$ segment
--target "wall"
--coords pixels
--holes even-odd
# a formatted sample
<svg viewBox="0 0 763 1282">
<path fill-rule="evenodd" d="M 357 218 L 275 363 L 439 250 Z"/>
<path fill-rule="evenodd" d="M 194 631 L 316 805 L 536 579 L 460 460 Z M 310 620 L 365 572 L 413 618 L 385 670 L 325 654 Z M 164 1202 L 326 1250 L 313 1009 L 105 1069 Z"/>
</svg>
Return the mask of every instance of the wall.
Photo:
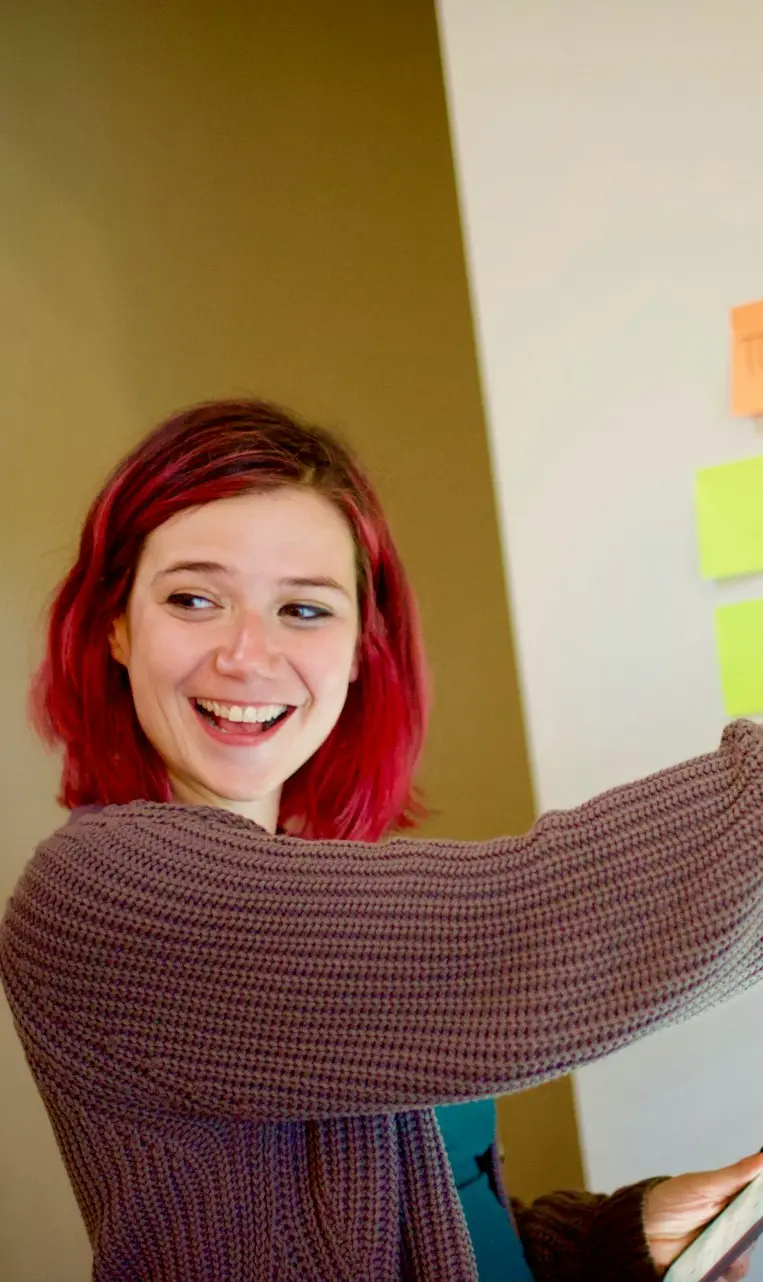
<svg viewBox="0 0 763 1282">
<path fill-rule="evenodd" d="M 62 7 L 12 0 L 3 6 L 0 78 L 2 204 L 0 208 L 0 413 L 3 425 L 2 590 L 2 799 L 5 836 L 0 864 L 0 898 L 8 894 L 32 847 L 61 818 L 52 801 L 57 771 L 25 728 L 24 690 L 37 650 L 42 602 L 67 563 L 85 507 L 108 468 L 160 416 L 194 399 L 245 392 L 269 395 L 347 431 L 378 477 L 422 602 L 438 697 L 424 779 L 438 813 L 429 831 L 476 837 L 527 826 L 532 810 L 456 203 L 434 12 L 423 0 L 333 0 L 264 6 L 190 0 L 108 6 L 79 0 Z M 0 1150 L 0 1257 L 6 1282 L 77 1282 L 88 1275 L 88 1249 L 49 1128 L 3 1007 L 0 1052 L 3 1140 Z"/>
<path fill-rule="evenodd" d="M 693 525 L 692 477 L 698 467 L 761 452 L 760 429 L 729 417 L 728 309 L 762 295 L 763 178 L 754 147 L 763 123 L 758 67 L 763 11 L 753 0 L 649 0 L 613 6 L 594 0 L 542 0 L 521 7 L 494 0 L 440 0 L 439 11 L 462 206 L 532 765 L 539 807 L 567 806 L 599 790 L 714 747 L 725 722 L 714 650 L 714 602 L 763 593 L 760 580 L 720 588 L 700 580 Z M 763 995 L 755 992 L 719 1011 L 643 1043 L 577 1075 L 576 1086 L 588 1181 L 604 1189 L 649 1173 L 720 1164 L 761 1147 L 759 1112 Z"/>
</svg>

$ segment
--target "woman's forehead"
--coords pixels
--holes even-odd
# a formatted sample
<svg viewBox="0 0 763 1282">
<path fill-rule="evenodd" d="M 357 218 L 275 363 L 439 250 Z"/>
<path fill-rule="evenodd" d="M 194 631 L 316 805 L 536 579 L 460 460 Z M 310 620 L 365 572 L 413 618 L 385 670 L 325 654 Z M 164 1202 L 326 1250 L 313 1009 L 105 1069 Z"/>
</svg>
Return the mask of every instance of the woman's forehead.
<svg viewBox="0 0 763 1282">
<path fill-rule="evenodd" d="M 272 492 L 240 495 L 182 511 L 154 530 L 146 541 L 141 569 L 152 574 L 165 570 L 170 562 L 186 561 L 191 564 L 222 567 L 228 572 L 241 574 L 256 570 L 303 578 L 307 574 L 354 578 L 355 550 L 351 531 L 344 517 L 330 501 L 311 491 L 284 489 Z"/>
</svg>

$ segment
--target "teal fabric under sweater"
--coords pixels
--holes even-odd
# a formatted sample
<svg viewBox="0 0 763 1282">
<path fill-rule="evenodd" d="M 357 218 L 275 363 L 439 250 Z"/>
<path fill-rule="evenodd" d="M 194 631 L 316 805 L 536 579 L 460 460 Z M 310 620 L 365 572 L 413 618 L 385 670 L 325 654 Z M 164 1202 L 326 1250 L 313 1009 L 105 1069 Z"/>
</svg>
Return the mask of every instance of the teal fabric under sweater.
<svg viewBox="0 0 763 1282">
<path fill-rule="evenodd" d="M 480 1282 L 534 1282 L 526 1262 L 520 1241 L 508 1212 L 491 1187 L 486 1156 L 495 1142 L 497 1130 L 495 1102 L 491 1099 L 442 1107 L 435 1110 L 469 1230 L 477 1262 Z"/>
</svg>

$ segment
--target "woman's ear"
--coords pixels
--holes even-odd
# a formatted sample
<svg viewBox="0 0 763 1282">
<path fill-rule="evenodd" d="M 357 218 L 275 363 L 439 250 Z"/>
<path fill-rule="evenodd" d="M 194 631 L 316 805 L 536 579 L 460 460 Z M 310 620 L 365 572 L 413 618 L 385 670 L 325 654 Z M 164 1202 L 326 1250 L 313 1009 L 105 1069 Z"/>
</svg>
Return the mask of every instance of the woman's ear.
<svg viewBox="0 0 763 1282">
<path fill-rule="evenodd" d="M 129 633 L 126 615 L 120 615 L 113 623 L 109 636 L 109 647 L 111 655 L 117 662 L 126 667 L 129 663 L 130 651 Z"/>
<path fill-rule="evenodd" d="M 359 674 L 360 659 L 359 650 L 360 646 L 358 641 L 356 645 L 350 675 L 350 684 L 354 683 L 357 679 Z"/>
</svg>

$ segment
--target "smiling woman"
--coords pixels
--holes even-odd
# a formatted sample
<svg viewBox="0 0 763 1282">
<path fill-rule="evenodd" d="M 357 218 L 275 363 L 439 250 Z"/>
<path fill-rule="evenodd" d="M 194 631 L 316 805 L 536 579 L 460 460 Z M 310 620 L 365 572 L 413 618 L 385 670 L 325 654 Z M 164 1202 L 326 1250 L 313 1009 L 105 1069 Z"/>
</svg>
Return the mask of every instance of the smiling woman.
<svg viewBox="0 0 763 1282">
<path fill-rule="evenodd" d="M 431 1282 L 470 1282 L 502 1274 L 514 1242 L 511 1282 L 528 1276 L 519 1241 L 539 1282 L 650 1282 L 761 1163 L 760 1157 L 720 1175 L 639 1184 L 608 1197 L 560 1193 L 514 1209 L 517 1238 L 503 1197 L 489 1107 L 476 1149 L 448 1158 L 433 1107 L 488 1098 L 568 1071 L 739 991 L 763 975 L 763 734 L 752 724 L 730 726 L 718 751 L 537 822 L 527 835 L 468 843 L 395 836 L 422 816 L 413 779 L 428 720 L 425 665 L 414 599 L 378 500 L 357 462 L 336 438 L 259 401 L 199 406 L 160 425 L 117 469 L 87 516 L 76 562 L 52 602 L 46 656 L 32 689 L 36 724 L 64 753 L 60 800 L 74 814 L 36 852 L 12 896 L 0 930 L 0 969 L 26 1055 L 52 1120 L 93 1245 L 95 1282 Z M 475 1254 L 461 1207 L 496 1243 L 491 1261 Z"/>
<path fill-rule="evenodd" d="M 112 655 L 128 672 L 133 702 L 141 728 L 166 765 L 171 792 L 179 801 L 228 806 L 274 833 L 280 814 L 282 785 L 312 757 L 336 725 L 357 672 L 359 624 L 355 546 L 350 525 L 331 502 L 315 491 L 290 487 L 219 500 L 178 513 L 149 534 L 141 552 L 127 608 L 114 622 L 110 643 Z"/>
<path fill-rule="evenodd" d="M 428 695 L 416 605 L 376 493 L 358 463 L 337 438 L 264 402 L 230 401 L 198 406 L 161 424 L 122 462 L 95 502 L 84 525 L 79 558 L 56 595 L 51 614 L 47 657 L 32 688 L 33 717 L 44 738 L 65 748 L 60 802 L 70 810 L 86 804 L 179 799 L 232 807 L 272 829 L 275 821 L 305 834 L 376 839 L 393 828 L 412 826 L 424 812 L 411 781 L 426 731 Z M 241 742 L 221 724 L 224 707 L 259 706 L 287 712 L 272 731 Z"/>
</svg>

